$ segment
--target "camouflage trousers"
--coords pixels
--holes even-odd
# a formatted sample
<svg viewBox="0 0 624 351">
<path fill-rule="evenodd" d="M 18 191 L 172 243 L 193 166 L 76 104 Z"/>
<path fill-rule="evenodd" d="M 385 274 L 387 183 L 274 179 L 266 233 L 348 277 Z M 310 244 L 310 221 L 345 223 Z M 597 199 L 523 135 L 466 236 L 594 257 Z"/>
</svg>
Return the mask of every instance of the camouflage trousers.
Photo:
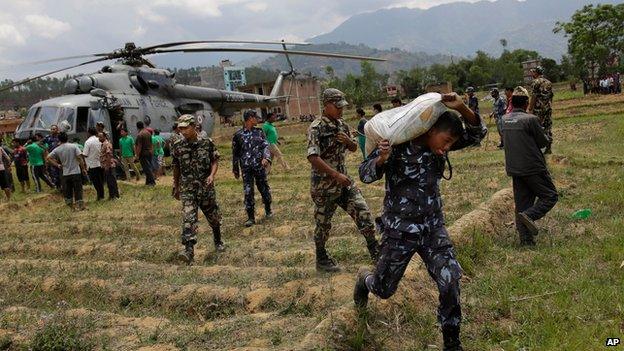
<svg viewBox="0 0 624 351">
<path fill-rule="evenodd" d="M 442 226 L 422 234 L 407 233 L 388 228 L 384 231 L 380 248 L 380 256 L 373 274 L 366 278 L 366 285 L 370 292 L 383 299 L 391 297 L 396 291 L 398 285 L 413 255 L 417 252 L 423 261 L 431 278 L 436 282 L 439 294 L 438 321 L 442 327 L 458 327 L 461 321 L 460 288 L 461 268 L 456 258 L 453 246 L 445 227 Z"/>
<path fill-rule="evenodd" d="M 207 220 L 211 228 L 220 228 L 221 222 L 221 214 L 216 199 L 216 193 L 214 187 L 209 190 L 202 193 L 187 192 L 180 195 L 182 206 L 182 231 L 181 238 L 182 244 L 196 244 L 197 240 L 198 209 L 201 209 Z"/>
<path fill-rule="evenodd" d="M 271 204 L 272 199 L 268 182 L 266 170 L 263 168 L 255 169 L 242 169 L 242 175 L 244 194 L 244 199 L 245 209 L 248 211 L 253 211 L 255 206 L 254 179 L 257 188 L 261 195 L 264 204 Z"/>
<path fill-rule="evenodd" d="M 316 226 L 314 234 L 314 238 L 317 248 L 324 248 L 329 237 L 329 233 L 332 227 L 331 222 L 333 216 L 338 206 L 348 213 L 355 222 L 358 229 L 365 238 L 368 244 L 375 241 L 375 232 L 373 219 L 368 206 L 359 189 L 355 186 L 351 186 L 335 193 L 328 193 L 312 190 L 310 194 L 315 205 L 314 216 Z"/>
<path fill-rule="evenodd" d="M 546 133 L 550 138 L 551 142 L 548 146 L 550 149 L 550 144 L 552 144 L 552 109 L 547 109 L 545 110 L 535 110 L 535 115 L 539 118 L 540 122 Z"/>
</svg>

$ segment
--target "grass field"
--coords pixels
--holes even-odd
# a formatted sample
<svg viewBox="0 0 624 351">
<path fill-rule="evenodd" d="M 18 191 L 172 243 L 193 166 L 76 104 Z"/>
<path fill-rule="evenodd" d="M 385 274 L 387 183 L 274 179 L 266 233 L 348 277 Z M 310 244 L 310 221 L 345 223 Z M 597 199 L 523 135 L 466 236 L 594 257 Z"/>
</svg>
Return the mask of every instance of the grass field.
<svg viewBox="0 0 624 351">
<path fill-rule="evenodd" d="M 217 179 L 217 194 L 224 217 L 225 253 L 215 254 L 207 222 L 201 219 L 195 266 L 179 266 L 174 260 L 179 245 L 180 204 L 170 197 L 170 179 L 164 179 L 153 189 L 130 183 L 121 183 L 122 198 L 115 202 L 95 202 L 91 187 L 86 192 L 88 211 L 71 213 L 56 194 L 16 194 L 14 203 L 0 205 L 0 350 L 300 350 L 441 350 L 441 339 L 435 320 L 436 289 L 416 259 L 395 296 L 387 301 L 372 299 L 368 314 L 354 319 L 351 297 L 356 268 L 368 262 L 366 248 L 349 217 L 341 211 L 336 214 L 328 249 L 344 268 L 342 274 L 318 274 L 314 268 L 312 203 L 309 196 L 309 166 L 305 158 L 305 123 L 278 126 L 285 139 L 281 148 L 294 171 L 284 172 L 277 164 L 270 180 L 274 198 L 275 218 L 261 221 L 252 228 L 243 228 L 242 184 L 230 175 L 231 155 L 229 140 L 234 129 L 222 129 L 214 136 L 223 157 Z M 511 220 L 512 202 L 498 203 L 497 226 L 481 225 L 477 217 L 470 230 L 458 228 L 458 220 L 501 189 L 510 187 L 494 126 L 484 146 L 451 154 L 454 179 L 442 182 L 447 222 L 456 236 L 458 254 L 465 273 L 462 288 L 464 319 L 462 334 L 466 350 L 602 350 L 607 337 L 624 337 L 624 222 L 624 96 L 580 97 L 570 92 L 570 97 L 555 101 L 555 142 L 549 164 L 560 194 L 560 202 L 539 225 L 542 229 L 536 249 L 519 248 Z M 374 214 L 379 214 L 384 193 L 382 182 L 372 185 L 359 184 Z M 594 215 L 585 221 L 571 219 L 573 211 L 590 207 Z M 348 156 L 349 173 L 355 177 L 360 153 Z"/>
</svg>

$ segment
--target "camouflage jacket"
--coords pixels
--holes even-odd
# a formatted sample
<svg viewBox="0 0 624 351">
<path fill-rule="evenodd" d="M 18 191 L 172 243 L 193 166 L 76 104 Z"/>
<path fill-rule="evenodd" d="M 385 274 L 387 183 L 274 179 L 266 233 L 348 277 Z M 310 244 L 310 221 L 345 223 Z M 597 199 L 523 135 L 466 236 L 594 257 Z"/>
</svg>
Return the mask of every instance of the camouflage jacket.
<svg viewBox="0 0 624 351">
<path fill-rule="evenodd" d="M 308 143 L 307 150 L 307 156 L 317 155 L 333 169 L 343 174 L 347 175 L 347 171 L 345 162 L 347 149 L 346 145 L 340 143 L 336 137 L 337 133 L 342 131 L 351 137 L 351 132 L 349 126 L 341 119 L 335 120 L 322 116 L 313 121 L 309 126 L 307 139 Z M 318 171 L 312 166 L 311 173 L 311 190 L 322 190 L 330 192 L 336 192 L 341 191 L 342 187 L 326 174 Z"/>
<path fill-rule="evenodd" d="M 242 128 L 234 134 L 232 142 L 232 154 L 233 172 L 239 174 L 239 166 L 242 170 L 253 169 L 257 169 L 262 168 L 261 161 L 263 159 L 271 160 L 268 142 L 263 131 L 258 128 L 253 128 L 249 130 Z"/>
<path fill-rule="evenodd" d="M 541 111 L 547 111 L 551 109 L 551 103 L 554 95 L 552 89 L 552 83 L 547 79 L 543 77 L 540 77 L 533 80 L 531 84 L 531 92 L 533 99 L 535 99 L 534 111 L 538 112 Z"/>
<path fill-rule="evenodd" d="M 175 139 L 171 147 L 172 167 L 179 167 L 180 177 L 179 184 L 181 193 L 188 193 L 201 194 L 209 191 L 213 189 L 214 185 L 206 186 L 205 181 L 209 176 L 211 172 L 211 167 L 214 162 L 217 162 L 220 156 L 216 147 L 210 138 L 202 139 L 192 142 L 187 141 L 184 137 Z"/>
<path fill-rule="evenodd" d="M 445 168 L 445 157 L 437 155 L 427 148 L 418 144 L 413 140 L 405 143 L 393 146 L 389 158 L 382 167 L 376 167 L 376 159 L 379 154 L 379 149 L 375 149 L 361 164 L 359 168 L 359 174 L 362 182 L 369 183 L 379 180 L 385 175 L 386 179 L 385 187 L 384 210 L 382 217 L 382 225 L 389 228 L 410 233 L 421 233 L 426 229 L 434 229 L 445 224 L 442 209 L 442 202 L 439 185 Z M 476 144 L 481 141 L 488 131 L 479 116 L 481 124 L 477 126 L 467 125 L 462 136 L 453 146 L 452 151 Z"/>
</svg>

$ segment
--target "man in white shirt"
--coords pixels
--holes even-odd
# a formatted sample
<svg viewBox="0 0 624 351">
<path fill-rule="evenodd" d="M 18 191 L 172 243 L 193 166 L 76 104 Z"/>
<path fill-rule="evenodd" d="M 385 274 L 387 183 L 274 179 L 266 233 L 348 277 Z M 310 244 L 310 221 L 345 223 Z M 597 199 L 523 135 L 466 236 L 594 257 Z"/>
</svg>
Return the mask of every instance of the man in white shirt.
<svg viewBox="0 0 624 351">
<path fill-rule="evenodd" d="M 101 166 L 100 161 L 100 157 L 101 143 L 97 137 L 97 130 L 91 126 L 88 130 L 90 137 L 86 140 L 82 154 L 85 160 L 89 178 L 95 189 L 97 194 L 97 200 L 101 200 L 104 199 L 104 171 Z"/>
<path fill-rule="evenodd" d="M 67 205 L 76 210 L 84 210 L 85 208 L 82 195 L 83 191 L 82 186 L 82 178 L 81 173 L 85 174 L 85 166 L 79 148 L 74 144 L 68 142 L 68 135 L 64 132 L 58 133 L 59 146 L 54 149 L 47 157 L 46 162 L 62 172 L 64 197 Z"/>
</svg>

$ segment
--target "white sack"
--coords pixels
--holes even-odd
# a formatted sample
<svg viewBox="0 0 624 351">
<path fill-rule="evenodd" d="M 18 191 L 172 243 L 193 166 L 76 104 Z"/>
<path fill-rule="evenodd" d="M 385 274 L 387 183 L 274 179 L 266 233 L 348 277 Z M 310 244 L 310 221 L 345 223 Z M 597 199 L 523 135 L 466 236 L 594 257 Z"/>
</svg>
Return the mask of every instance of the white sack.
<svg viewBox="0 0 624 351">
<path fill-rule="evenodd" d="M 405 105 L 378 113 L 365 124 L 366 146 L 366 154 L 369 155 L 376 147 L 378 142 L 385 139 L 389 140 L 391 145 L 400 144 L 415 138 L 423 134 L 433 126 L 441 114 L 449 109 L 441 102 L 441 94 L 437 93 L 428 93 L 418 97 L 411 102 Z"/>
</svg>

